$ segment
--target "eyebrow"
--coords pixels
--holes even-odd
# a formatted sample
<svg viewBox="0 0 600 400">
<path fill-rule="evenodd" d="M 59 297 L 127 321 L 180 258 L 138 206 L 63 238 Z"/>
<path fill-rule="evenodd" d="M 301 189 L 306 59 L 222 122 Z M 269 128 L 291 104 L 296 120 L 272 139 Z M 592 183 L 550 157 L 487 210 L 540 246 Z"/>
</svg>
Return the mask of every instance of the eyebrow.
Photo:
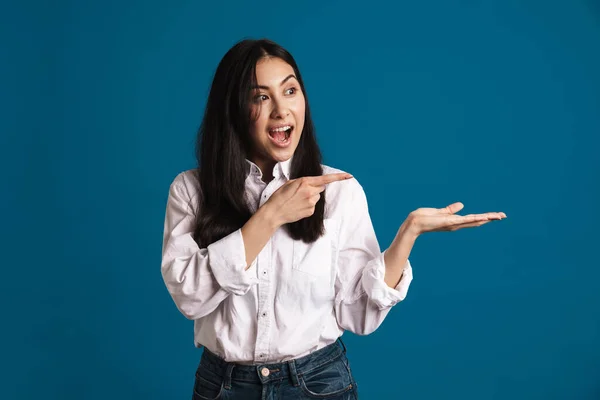
<svg viewBox="0 0 600 400">
<path fill-rule="evenodd" d="M 284 78 L 280 84 L 280 86 L 285 84 L 289 79 L 293 78 L 297 80 L 296 76 L 293 74 L 291 74 Z M 255 86 L 251 89 L 262 89 L 267 90 L 270 88 L 267 86 L 257 85 L 259 86 Z"/>
</svg>

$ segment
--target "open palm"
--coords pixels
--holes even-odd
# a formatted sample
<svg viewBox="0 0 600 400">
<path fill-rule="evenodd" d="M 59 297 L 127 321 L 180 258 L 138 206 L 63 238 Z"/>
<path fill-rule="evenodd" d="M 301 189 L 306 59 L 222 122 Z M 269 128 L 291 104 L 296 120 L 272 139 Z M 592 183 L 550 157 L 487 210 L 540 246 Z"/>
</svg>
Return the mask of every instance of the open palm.
<svg viewBox="0 0 600 400">
<path fill-rule="evenodd" d="M 491 212 L 479 214 L 457 215 L 456 213 L 465 207 L 462 203 L 457 202 L 442 208 L 420 208 L 414 211 L 409 215 L 419 233 L 442 231 L 453 231 L 464 228 L 475 227 L 488 223 L 494 220 L 500 220 L 506 218 L 506 214 L 502 212 Z"/>
</svg>

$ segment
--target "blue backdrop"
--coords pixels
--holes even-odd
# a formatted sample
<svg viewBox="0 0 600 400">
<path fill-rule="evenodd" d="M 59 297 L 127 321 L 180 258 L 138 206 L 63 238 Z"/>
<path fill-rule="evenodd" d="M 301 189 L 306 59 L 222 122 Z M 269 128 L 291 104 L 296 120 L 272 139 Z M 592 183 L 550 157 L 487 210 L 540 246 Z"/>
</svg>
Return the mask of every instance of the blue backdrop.
<svg viewBox="0 0 600 400">
<path fill-rule="evenodd" d="M 169 184 L 178 172 L 194 166 L 193 145 L 212 75 L 225 50 L 243 37 L 270 37 L 293 52 L 304 76 L 326 164 L 352 172 L 364 186 L 381 246 L 386 249 L 407 213 L 420 206 L 441 207 L 458 200 L 466 205 L 464 213 L 505 211 L 509 219 L 470 230 L 420 237 L 411 256 L 415 277 L 407 299 L 395 308 L 379 330 L 366 337 L 344 334 L 362 399 L 599 399 L 600 395 L 600 271 L 597 227 L 600 222 L 600 4 L 596 1 L 481 1 L 473 0 L 408 2 L 362 1 L 249 2 L 239 1 L 70 1 L 52 2 L 29 0 L 5 4 L 0 13 L 0 113 L 2 188 L 2 380 L 2 399 L 190 399 L 194 373 L 201 351 L 193 348 L 193 324 L 178 313 L 159 275 L 163 218 Z"/>
</svg>

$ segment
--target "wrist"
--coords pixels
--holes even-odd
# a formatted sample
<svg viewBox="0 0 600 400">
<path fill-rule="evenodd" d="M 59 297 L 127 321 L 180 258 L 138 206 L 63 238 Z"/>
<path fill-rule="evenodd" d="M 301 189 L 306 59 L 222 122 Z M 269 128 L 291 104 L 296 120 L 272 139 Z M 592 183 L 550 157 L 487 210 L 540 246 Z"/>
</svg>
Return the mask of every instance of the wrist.
<svg viewBox="0 0 600 400">
<path fill-rule="evenodd" d="M 412 214 L 410 214 L 402 224 L 398 232 L 399 235 L 404 236 L 410 239 L 415 240 L 421 233 L 417 217 Z"/>
<path fill-rule="evenodd" d="M 269 229 L 273 232 L 283 225 L 280 221 L 277 211 L 273 208 L 267 203 L 258 209 L 257 214 L 260 215 L 261 219 L 268 225 Z"/>
<path fill-rule="evenodd" d="M 409 223 L 405 223 L 402 224 L 388 250 L 397 257 L 400 254 L 408 254 L 412 248 L 416 240 L 419 235 L 415 232 L 414 227 Z"/>
</svg>

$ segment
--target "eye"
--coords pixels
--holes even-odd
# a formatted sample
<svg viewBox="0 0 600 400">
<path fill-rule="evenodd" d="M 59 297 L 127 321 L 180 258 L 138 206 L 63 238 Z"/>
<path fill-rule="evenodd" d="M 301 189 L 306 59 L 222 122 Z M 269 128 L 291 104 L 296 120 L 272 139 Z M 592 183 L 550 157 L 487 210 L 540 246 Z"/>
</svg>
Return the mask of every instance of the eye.
<svg viewBox="0 0 600 400">
<path fill-rule="evenodd" d="M 259 102 L 266 101 L 268 98 L 268 96 L 263 94 L 260 94 L 254 97 L 254 102 L 258 103 Z"/>
<path fill-rule="evenodd" d="M 285 92 L 286 94 L 291 95 L 295 94 L 297 90 L 295 87 L 294 87 L 287 89 Z"/>
</svg>

